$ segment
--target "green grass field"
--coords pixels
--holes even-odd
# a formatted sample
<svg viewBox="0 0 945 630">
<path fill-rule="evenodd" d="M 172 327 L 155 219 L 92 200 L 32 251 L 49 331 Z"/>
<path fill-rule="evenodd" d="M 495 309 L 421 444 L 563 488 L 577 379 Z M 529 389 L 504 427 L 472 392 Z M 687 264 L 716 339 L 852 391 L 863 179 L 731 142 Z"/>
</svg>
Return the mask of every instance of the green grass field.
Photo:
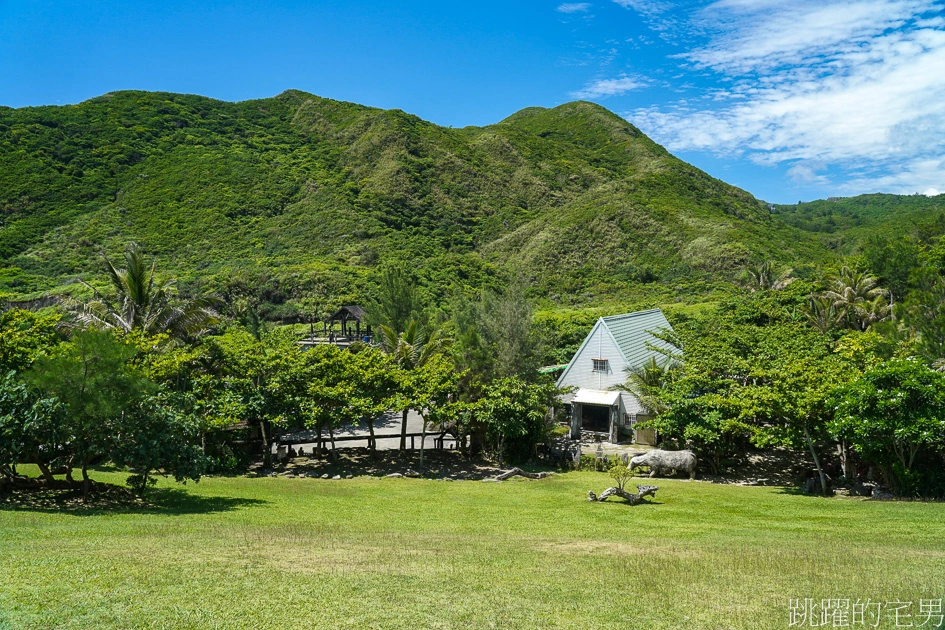
<svg viewBox="0 0 945 630">
<path fill-rule="evenodd" d="M 649 628 L 787 628 L 789 598 L 838 598 L 911 601 L 916 614 L 920 600 L 945 597 L 945 504 L 880 502 L 798 496 L 777 488 L 727 486 L 662 479 L 655 504 L 632 507 L 619 501 L 592 504 L 584 500 L 587 490 L 601 491 L 611 483 L 604 473 L 572 473 L 545 480 L 495 483 L 363 478 L 353 480 L 212 478 L 184 487 L 161 483 L 154 496 L 160 507 L 136 512 L 78 512 L 0 507 L 0 628 Z M 99 480 L 119 481 L 118 474 L 98 473 Z M 885 616 L 879 627 L 896 627 Z"/>
</svg>

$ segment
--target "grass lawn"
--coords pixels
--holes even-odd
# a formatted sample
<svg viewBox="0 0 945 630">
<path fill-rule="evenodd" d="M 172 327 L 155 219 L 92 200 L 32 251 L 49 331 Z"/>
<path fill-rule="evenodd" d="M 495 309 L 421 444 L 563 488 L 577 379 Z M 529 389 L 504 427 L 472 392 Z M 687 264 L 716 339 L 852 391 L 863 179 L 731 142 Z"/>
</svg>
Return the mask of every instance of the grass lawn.
<svg viewBox="0 0 945 630">
<path fill-rule="evenodd" d="M 545 480 L 495 483 L 363 478 L 344 480 L 269 478 L 208 478 L 195 485 L 160 484 L 154 496 L 160 507 L 136 512 L 62 511 L 0 507 L 0 628 L 633 628 L 788 628 L 788 598 L 900 600 L 912 602 L 913 623 L 919 623 L 919 599 L 945 598 L 945 504 L 880 502 L 798 496 L 776 488 L 727 486 L 662 479 L 655 504 L 631 507 L 618 500 L 593 504 L 584 500 L 587 490 L 601 491 L 611 483 L 604 473 L 572 473 Z M 120 482 L 119 474 L 97 473 L 96 479 Z M 884 615 L 879 627 L 895 627 L 891 616 Z"/>
</svg>

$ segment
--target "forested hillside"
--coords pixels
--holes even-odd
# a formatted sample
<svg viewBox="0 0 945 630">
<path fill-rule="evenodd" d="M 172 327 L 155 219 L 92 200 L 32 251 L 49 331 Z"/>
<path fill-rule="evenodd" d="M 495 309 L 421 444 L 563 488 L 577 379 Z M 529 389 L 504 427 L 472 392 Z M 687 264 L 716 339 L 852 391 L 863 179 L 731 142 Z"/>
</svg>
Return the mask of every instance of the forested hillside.
<svg viewBox="0 0 945 630">
<path fill-rule="evenodd" d="M 603 301 L 651 301 L 704 296 L 748 263 L 771 259 L 793 264 L 823 260 L 831 254 L 815 234 L 791 227 L 770 214 L 767 205 L 671 156 L 625 120 L 596 105 L 580 101 L 551 109 L 529 108 L 489 127 L 443 128 L 397 110 L 384 111 L 291 91 L 269 99 L 228 104 L 199 96 L 119 91 L 73 106 L 0 109 L 0 257 L 4 290 L 22 296 L 69 289 L 71 279 L 97 277 L 102 252 L 116 254 L 133 239 L 188 286 L 209 285 L 232 294 L 255 291 L 272 319 L 291 318 L 291 301 L 314 291 L 342 300 L 362 300 L 372 285 L 372 270 L 387 258 L 408 261 L 433 301 L 445 299 L 457 284 L 470 288 L 500 284 L 513 276 L 526 280 L 533 298 L 577 307 Z"/>
<path fill-rule="evenodd" d="M 850 197 L 836 197 L 793 205 L 774 205 L 773 214 L 787 223 L 803 230 L 821 235 L 822 242 L 829 247 L 850 254 L 874 236 L 897 237 L 912 234 L 921 237 L 932 231 L 937 235 L 945 232 L 945 195 L 930 197 L 922 195 L 897 195 L 876 193 Z"/>
</svg>

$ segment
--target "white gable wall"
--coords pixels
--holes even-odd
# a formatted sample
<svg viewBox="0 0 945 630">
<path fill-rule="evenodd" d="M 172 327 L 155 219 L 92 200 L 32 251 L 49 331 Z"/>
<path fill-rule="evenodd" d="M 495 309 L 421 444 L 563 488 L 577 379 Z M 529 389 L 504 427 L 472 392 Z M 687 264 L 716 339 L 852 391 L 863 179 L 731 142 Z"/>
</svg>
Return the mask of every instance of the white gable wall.
<svg viewBox="0 0 945 630">
<path fill-rule="evenodd" d="M 598 390 L 609 390 L 614 386 L 625 383 L 627 362 L 606 325 L 601 318 L 596 324 L 557 382 L 558 387 L 572 387 L 576 389 L 582 388 Z M 628 392 L 621 392 L 621 415 L 625 413 L 633 415 L 645 413 L 637 398 Z M 596 358 L 608 359 L 608 369 L 607 373 L 593 371 L 593 360 Z M 569 403 L 574 394 L 570 393 L 562 398 L 562 402 Z"/>
<path fill-rule="evenodd" d="M 558 387 L 570 387 L 600 390 L 608 390 L 615 385 L 624 382 L 626 362 L 621 352 L 604 324 L 599 320 L 582 346 L 558 381 Z M 596 358 L 608 360 L 608 369 L 606 373 L 593 371 L 593 360 Z"/>
</svg>

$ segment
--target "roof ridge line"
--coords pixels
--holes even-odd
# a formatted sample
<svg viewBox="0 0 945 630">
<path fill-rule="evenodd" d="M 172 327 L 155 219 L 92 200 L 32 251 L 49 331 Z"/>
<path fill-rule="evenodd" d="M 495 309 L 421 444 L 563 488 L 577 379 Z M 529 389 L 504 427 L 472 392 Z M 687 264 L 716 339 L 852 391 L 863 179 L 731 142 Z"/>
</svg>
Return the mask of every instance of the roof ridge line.
<svg viewBox="0 0 945 630">
<path fill-rule="evenodd" d="M 612 319 L 629 317 L 636 316 L 656 312 L 661 312 L 661 308 L 658 307 L 654 308 L 641 311 L 637 311 L 629 313 L 607 316 L 602 316 L 601 319 Z"/>
</svg>

